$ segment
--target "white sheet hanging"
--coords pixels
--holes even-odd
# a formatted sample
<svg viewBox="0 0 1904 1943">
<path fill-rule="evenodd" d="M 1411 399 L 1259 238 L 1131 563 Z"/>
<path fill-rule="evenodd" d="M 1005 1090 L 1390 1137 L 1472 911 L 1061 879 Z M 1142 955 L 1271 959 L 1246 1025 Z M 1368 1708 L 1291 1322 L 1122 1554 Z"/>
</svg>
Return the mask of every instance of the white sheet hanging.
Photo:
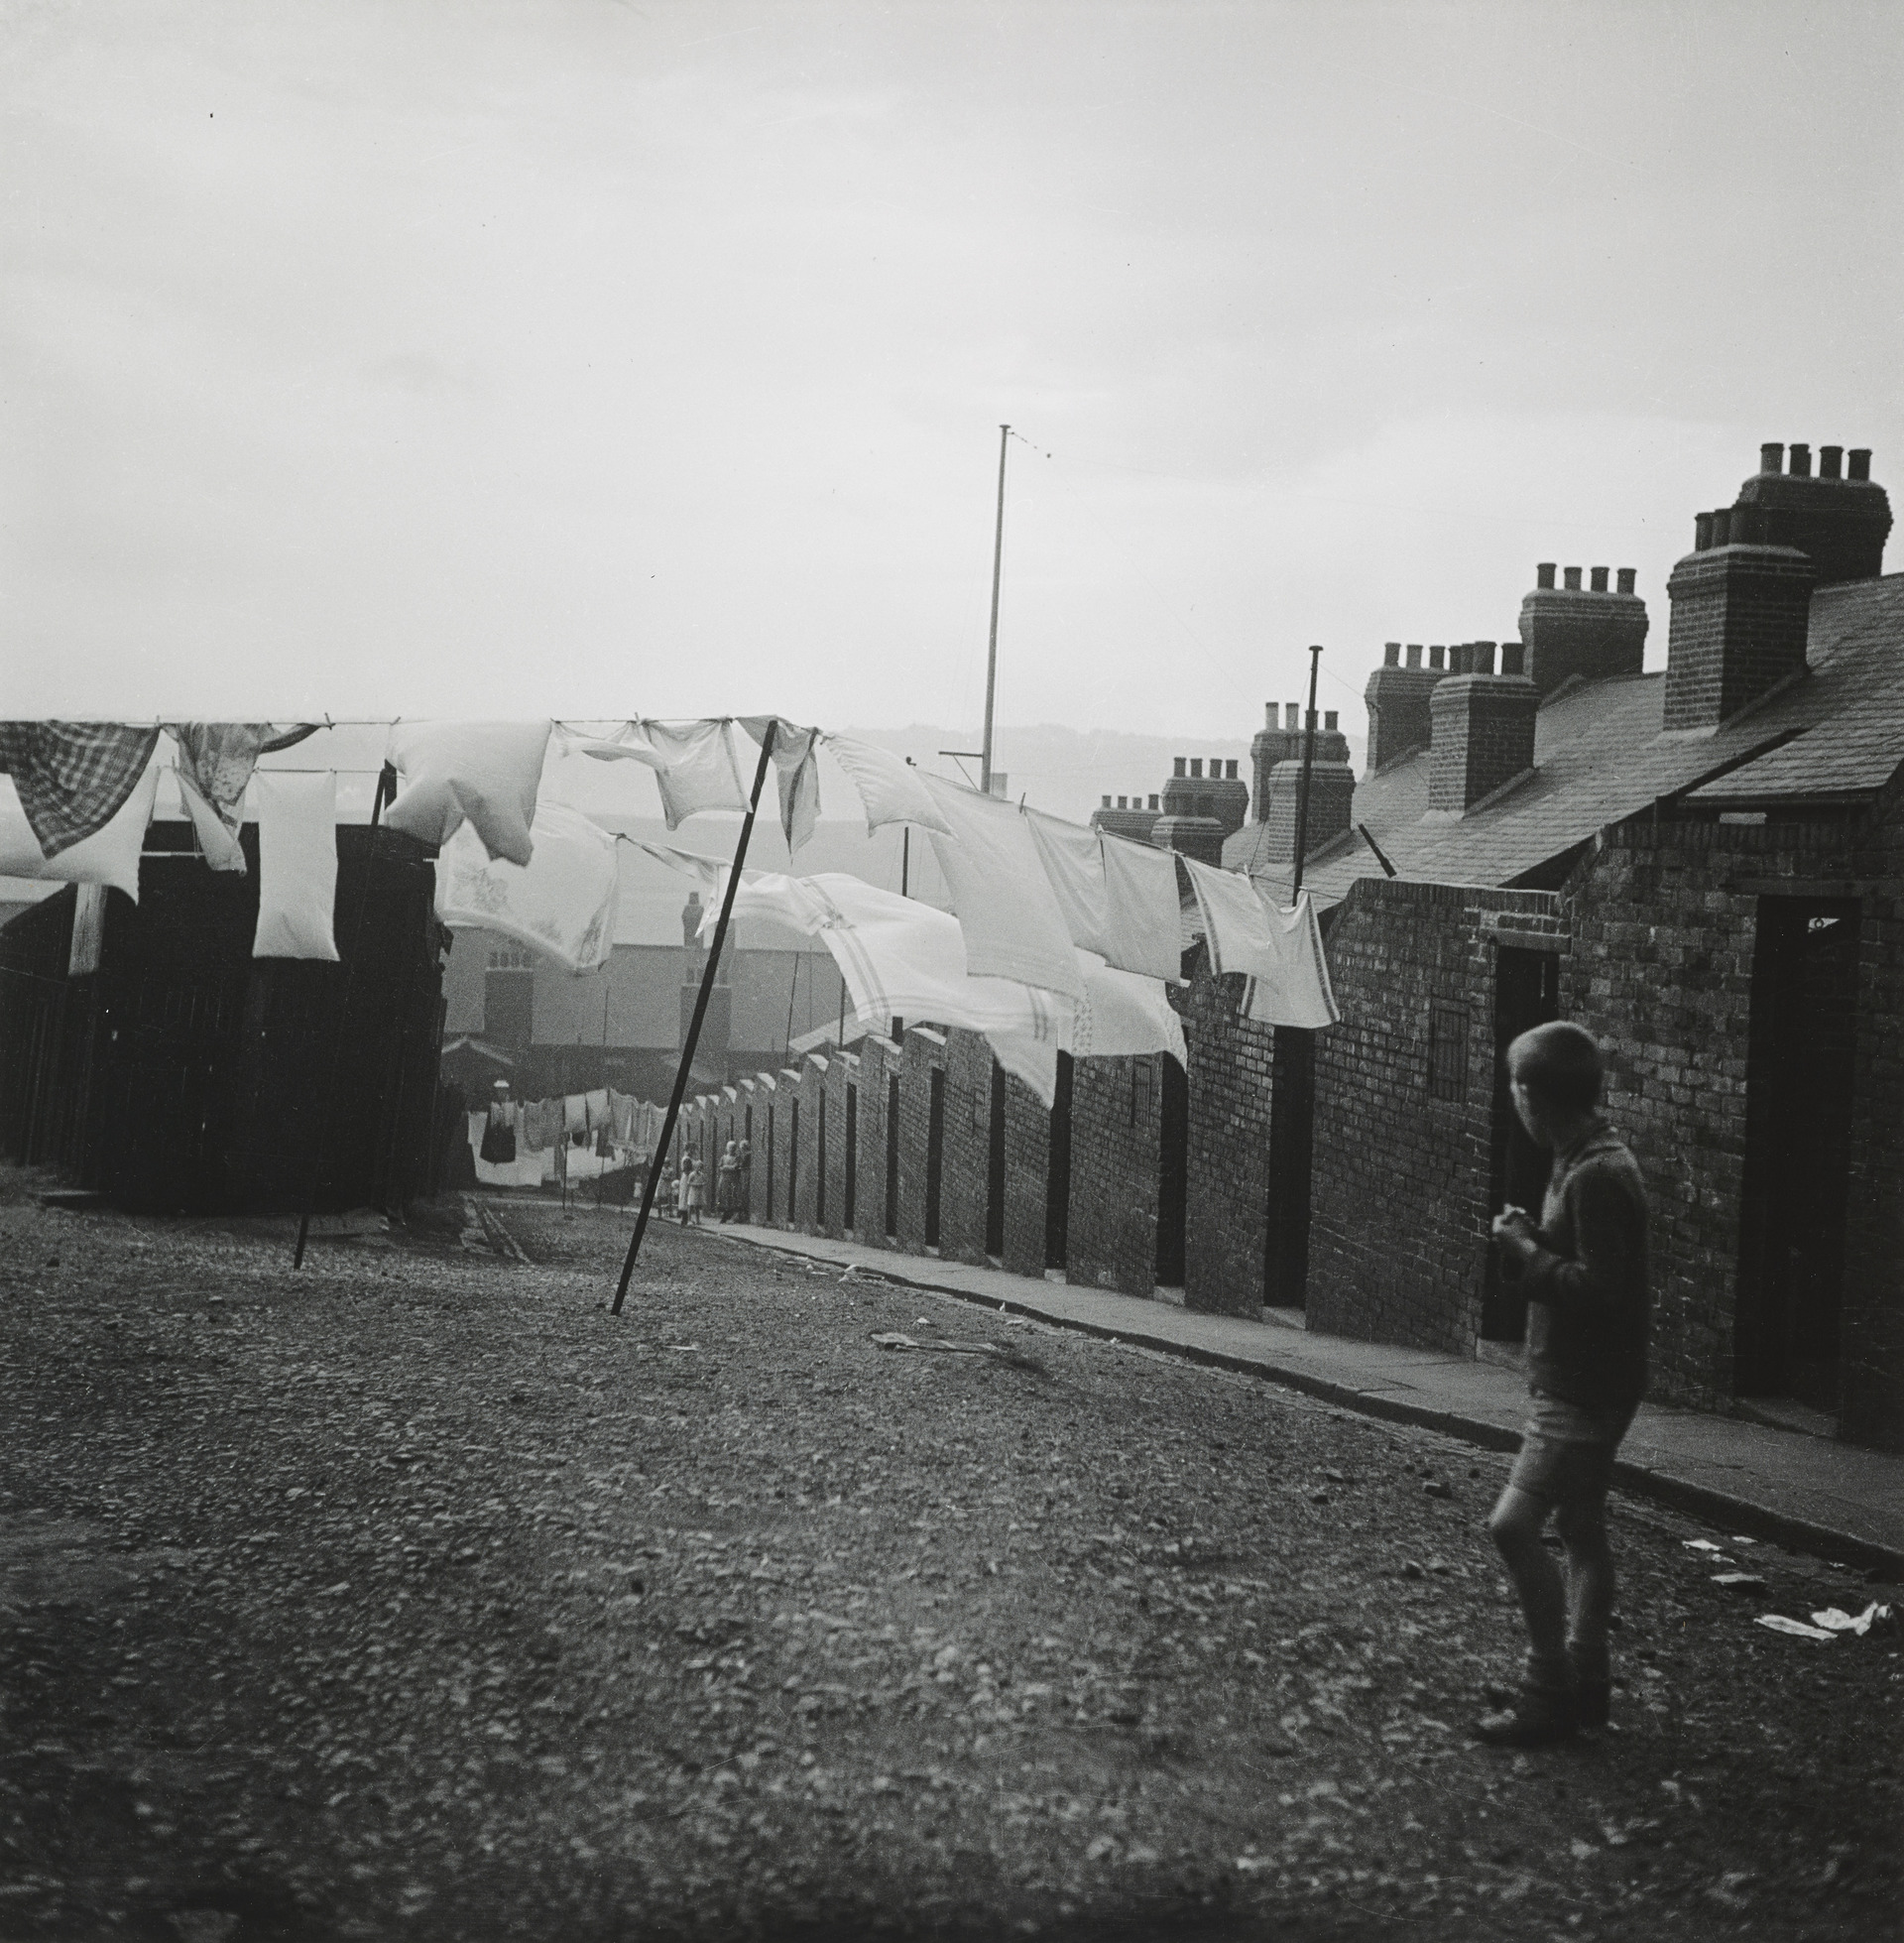
<svg viewBox="0 0 1904 1943">
<path fill-rule="evenodd" d="M 607 761 L 610 749 L 618 749 L 655 769 L 665 819 L 671 831 L 690 815 L 704 811 L 746 810 L 749 799 L 736 763 L 725 717 L 686 722 L 631 721 L 600 744 L 584 742 L 581 746 L 588 754 Z"/>
<path fill-rule="evenodd" d="M 1002 977 L 1078 998 L 1083 989 L 1071 937 L 1025 819 L 1013 803 L 977 792 L 940 777 L 920 779 L 953 834 L 932 834 L 931 841 L 963 932 L 965 965 L 972 975 Z"/>
<path fill-rule="evenodd" d="M 25 813 L 12 778 L 0 773 L 0 875 L 120 888 L 136 903 L 139 895 L 139 861 L 146 830 L 151 820 L 159 779 L 159 766 L 152 761 L 127 799 L 105 826 L 48 858 Z"/>
<path fill-rule="evenodd" d="M 1182 1067 L 1187 1067 L 1186 1045 L 1180 1018 L 1169 1003 L 1164 982 L 1110 967 L 1094 953 L 1078 953 L 1086 971 L 1084 998 L 1077 1005 L 1066 1048 L 1076 1058 L 1169 1054 Z"/>
<path fill-rule="evenodd" d="M 1245 1000 L 1246 1015 L 1258 1023 L 1318 1030 L 1338 1023 L 1341 1017 L 1333 993 L 1312 902 L 1305 893 L 1295 907 L 1285 910 L 1270 906 L 1248 875 L 1218 870 L 1185 857 L 1184 864 L 1199 903 L 1213 973 L 1246 973 L 1254 981 Z"/>
<path fill-rule="evenodd" d="M 534 854 L 527 868 L 488 855 L 472 825 L 465 824 L 443 845 L 436 864 L 435 910 L 440 920 L 452 926 L 488 928 L 516 940 L 577 974 L 592 973 L 609 960 L 613 944 L 618 889 L 616 838 L 576 810 L 561 803 L 538 802 L 533 827 Z"/>
<path fill-rule="evenodd" d="M 250 788 L 259 822 L 259 910 L 252 956 L 256 958 L 338 960 L 333 927 L 337 866 L 334 775 L 261 771 L 255 774 Z"/>
<path fill-rule="evenodd" d="M 866 813 L 868 833 L 892 822 L 907 822 L 948 835 L 951 830 L 924 787 L 919 773 L 891 752 L 855 737 L 828 733 L 821 736 L 821 744 L 838 763 L 859 793 Z"/>
<path fill-rule="evenodd" d="M 439 847 L 468 819 L 489 854 L 526 867 L 533 856 L 532 832 L 543 763 L 553 723 L 539 722 L 398 724 L 391 729 L 387 756 L 400 777 L 400 788 L 385 816 L 389 826 Z"/>
<path fill-rule="evenodd" d="M 768 914 L 822 939 L 837 962 L 862 1025 L 884 1027 L 897 1016 L 961 1027 L 984 1034 L 1004 1067 L 1025 1081 L 1048 1108 L 1055 1099 L 1056 1055 L 1067 1044 L 1073 1004 L 1053 991 L 1000 978 L 969 975 L 961 921 L 928 906 L 838 873 L 799 879 L 767 873 L 744 878 L 735 903 L 735 912 Z"/>
<path fill-rule="evenodd" d="M 1099 955 L 1113 967 L 1151 978 L 1179 979 L 1181 958 L 1180 910 L 1173 854 L 1129 842 L 1029 808 L 1022 812 L 1075 946 Z"/>
<path fill-rule="evenodd" d="M 764 741 L 769 721 L 776 722 L 773 757 L 782 831 L 790 855 L 811 837 L 820 807 L 815 745 L 819 732 L 812 728 L 803 728 L 777 717 L 740 717 L 742 726 L 757 743 Z"/>
</svg>

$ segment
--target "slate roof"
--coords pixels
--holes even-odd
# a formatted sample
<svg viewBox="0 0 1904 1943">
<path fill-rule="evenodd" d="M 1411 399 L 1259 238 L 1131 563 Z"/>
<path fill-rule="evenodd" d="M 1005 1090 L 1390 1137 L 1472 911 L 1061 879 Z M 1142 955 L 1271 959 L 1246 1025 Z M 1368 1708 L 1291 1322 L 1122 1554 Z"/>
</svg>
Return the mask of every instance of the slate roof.
<svg viewBox="0 0 1904 1943">
<path fill-rule="evenodd" d="M 1544 703 L 1536 720 L 1535 767 L 1525 779 L 1461 816 L 1427 811 L 1429 752 L 1420 751 L 1358 783 L 1353 811 L 1402 879 L 1499 887 L 1553 875 L 1567 854 L 1602 828 L 1676 793 L 1710 808 L 1807 800 L 1841 801 L 1876 790 L 1904 765 L 1904 573 L 1819 589 L 1812 602 L 1806 675 L 1711 731 L 1662 733 L 1665 673 L 1646 673 L 1565 685 Z M 1324 909 L 1340 901 L 1354 882 L 1382 868 L 1355 828 L 1309 860 L 1304 883 Z M 1282 903 L 1290 898 L 1287 866 L 1267 869 L 1256 861 L 1263 828 L 1250 824 L 1225 843 L 1225 865 L 1250 872 Z"/>
</svg>

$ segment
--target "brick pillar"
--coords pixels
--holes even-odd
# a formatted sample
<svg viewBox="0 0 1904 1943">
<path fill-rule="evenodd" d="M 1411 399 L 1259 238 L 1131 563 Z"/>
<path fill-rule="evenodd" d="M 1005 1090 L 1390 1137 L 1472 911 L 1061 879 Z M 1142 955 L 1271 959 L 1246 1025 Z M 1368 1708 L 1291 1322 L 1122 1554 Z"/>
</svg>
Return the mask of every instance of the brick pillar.
<svg viewBox="0 0 1904 1943">
<path fill-rule="evenodd" d="M 1737 713 L 1778 681 L 1805 668 L 1810 601 L 1818 569 L 1808 556 L 1794 547 L 1724 544 L 1683 557 L 1668 580 L 1671 615 L 1664 726 L 1669 731 L 1708 728 Z"/>
</svg>

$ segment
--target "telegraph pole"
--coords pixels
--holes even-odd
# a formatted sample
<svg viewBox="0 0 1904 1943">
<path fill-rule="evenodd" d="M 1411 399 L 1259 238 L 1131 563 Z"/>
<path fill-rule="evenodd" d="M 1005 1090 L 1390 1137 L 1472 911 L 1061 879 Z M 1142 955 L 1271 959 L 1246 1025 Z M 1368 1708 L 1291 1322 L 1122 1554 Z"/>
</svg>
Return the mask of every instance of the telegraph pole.
<svg viewBox="0 0 1904 1943">
<path fill-rule="evenodd" d="M 998 622 L 1000 601 L 1007 452 L 1011 426 L 1002 424 L 991 614 L 986 692 L 981 759 L 981 792 L 990 795 L 992 789 Z"/>
<path fill-rule="evenodd" d="M 1300 893 L 1302 888 L 1311 777 L 1314 760 L 1317 726 L 1317 688 L 1319 658 L 1324 649 L 1319 645 L 1311 645 L 1311 665 L 1302 761 L 1297 805 L 1292 895 Z"/>
</svg>

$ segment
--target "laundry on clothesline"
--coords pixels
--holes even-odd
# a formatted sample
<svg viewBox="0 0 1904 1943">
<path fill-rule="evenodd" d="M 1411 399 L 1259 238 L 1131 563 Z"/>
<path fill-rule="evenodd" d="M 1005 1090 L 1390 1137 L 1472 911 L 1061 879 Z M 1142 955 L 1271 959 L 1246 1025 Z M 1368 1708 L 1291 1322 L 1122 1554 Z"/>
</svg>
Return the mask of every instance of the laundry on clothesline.
<svg viewBox="0 0 1904 1943">
<path fill-rule="evenodd" d="M 391 730 L 387 759 L 397 771 L 400 787 L 385 815 L 390 827 L 433 845 L 444 845 L 467 819 L 489 855 L 526 867 L 533 856 L 533 827 L 551 721 L 399 724 Z"/>
<path fill-rule="evenodd" d="M 584 752 L 600 760 L 633 759 L 654 769 L 666 824 L 671 831 L 692 814 L 707 811 L 747 810 L 750 801 L 735 760 L 726 717 L 687 722 L 630 721 L 608 737 L 579 743 Z"/>
<path fill-rule="evenodd" d="M 741 725 L 758 744 L 764 742 L 769 722 L 775 723 L 773 757 L 782 831 L 790 855 L 810 838 L 819 813 L 820 803 L 815 746 L 818 730 L 796 726 L 779 717 L 739 717 Z"/>
<path fill-rule="evenodd" d="M 920 773 L 889 751 L 853 736 L 821 733 L 820 743 L 839 765 L 860 795 L 866 815 L 868 833 L 894 822 L 909 822 L 926 830 L 949 834 L 951 830 L 924 787 Z"/>
<path fill-rule="evenodd" d="M 0 770 L 9 776 L 42 862 L 48 862 L 107 827 L 140 788 L 157 744 L 159 730 L 111 723 L 52 721 L 0 721 Z"/>
<path fill-rule="evenodd" d="M 206 861 L 215 872 L 242 872 L 247 868 L 238 839 L 248 783 L 266 746 L 277 741 L 272 723 L 168 723 L 167 729 L 178 748 L 179 759 L 177 774 L 180 793 Z"/>
<path fill-rule="evenodd" d="M 593 973 L 609 961 L 613 946 L 618 890 L 616 838 L 580 812 L 560 803 L 538 802 L 533 823 L 534 853 L 527 867 L 488 854 L 472 824 L 463 824 L 442 847 L 436 865 L 435 912 L 451 927 L 482 927 L 510 938 L 553 959 L 573 974 Z"/>
<path fill-rule="evenodd" d="M 1181 921 L 1174 853 L 1139 846 L 1039 811 L 1025 809 L 1024 820 L 1074 944 L 1122 970 L 1153 978 L 1178 979 L 1181 961 Z"/>
<path fill-rule="evenodd" d="M 1074 997 L 1082 991 L 1072 940 L 1026 821 L 1015 805 L 943 779 L 929 776 L 921 780 L 952 834 L 933 833 L 930 840 L 963 933 L 964 970 L 972 975 L 1000 977 Z"/>
<path fill-rule="evenodd" d="M 1288 911 L 1272 907 L 1247 875 L 1219 870 L 1186 858 L 1185 863 L 1203 921 L 1211 968 L 1218 975 L 1245 973 L 1254 982 L 1246 999 L 1246 1014 L 1257 1023 L 1319 1029 L 1339 1023 L 1341 1013 L 1336 1005 L 1312 901 L 1304 896 Z"/>
<path fill-rule="evenodd" d="M 252 955 L 257 958 L 339 960 L 333 932 L 337 869 L 335 777 L 332 773 L 302 774 L 260 771 L 252 781 L 259 828 L 259 905 Z"/>
<path fill-rule="evenodd" d="M 139 896 L 139 860 L 157 794 L 159 765 L 152 762 L 107 823 L 49 857 L 43 850 L 21 800 L 14 777 L 0 775 L 0 875 L 118 888 L 136 903 Z"/>
</svg>

